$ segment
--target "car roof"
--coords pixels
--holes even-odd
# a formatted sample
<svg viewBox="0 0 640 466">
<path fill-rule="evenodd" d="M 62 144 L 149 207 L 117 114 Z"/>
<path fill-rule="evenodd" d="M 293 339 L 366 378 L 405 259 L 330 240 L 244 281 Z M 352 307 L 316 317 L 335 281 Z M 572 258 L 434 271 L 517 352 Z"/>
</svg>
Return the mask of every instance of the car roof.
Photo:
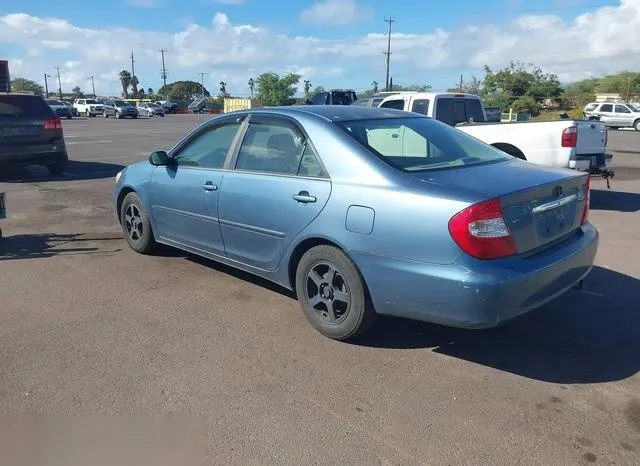
<svg viewBox="0 0 640 466">
<path fill-rule="evenodd" d="M 252 114 L 267 113 L 296 117 L 304 115 L 310 115 L 320 117 L 331 122 L 373 119 L 388 118 L 426 118 L 422 115 L 393 109 L 385 108 L 345 105 L 299 105 L 295 106 L 269 107 L 258 108 L 244 111 Z"/>
</svg>

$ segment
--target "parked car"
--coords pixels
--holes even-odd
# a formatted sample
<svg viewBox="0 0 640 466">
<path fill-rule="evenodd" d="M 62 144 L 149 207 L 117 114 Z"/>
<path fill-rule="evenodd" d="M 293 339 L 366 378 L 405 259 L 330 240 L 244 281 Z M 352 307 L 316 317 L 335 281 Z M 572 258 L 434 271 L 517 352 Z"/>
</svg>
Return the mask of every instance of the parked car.
<svg viewBox="0 0 640 466">
<path fill-rule="evenodd" d="M 571 120 L 519 122 L 511 123 L 488 122 L 482 100 L 477 95 L 462 93 L 404 92 L 399 94 L 386 97 L 378 107 L 409 111 L 432 117 L 456 128 L 515 157 L 537 164 L 589 171 L 594 174 L 599 174 L 608 179 L 614 176 L 613 171 L 609 168 L 613 155 L 607 151 L 607 133 L 605 125 L 596 121 Z"/>
<path fill-rule="evenodd" d="M 72 119 L 74 113 L 73 108 L 67 105 L 61 101 L 53 99 L 45 99 L 45 101 L 58 117 L 63 118 Z"/>
<path fill-rule="evenodd" d="M 591 103 L 586 105 L 583 111 L 587 119 L 600 121 L 608 127 L 613 129 L 626 128 L 633 128 L 637 131 L 640 131 L 640 110 L 635 105 L 626 103 L 617 103 L 606 102 L 602 103 Z"/>
<path fill-rule="evenodd" d="M 164 117 L 165 113 L 164 109 L 160 106 L 152 103 L 140 102 L 137 106 L 138 111 L 139 115 L 143 115 L 148 117 L 159 116 Z"/>
<path fill-rule="evenodd" d="M 380 92 L 373 95 L 369 97 L 358 99 L 350 105 L 361 106 L 368 106 L 377 107 L 384 99 L 386 97 L 390 95 L 398 94 L 401 92 L 391 91 L 387 92 Z"/>
<path fill-rule="evenodd" d="M 58 174 L 64 171 L 68 163 L 68 156 L 64 139 L 62 124 L 60 119 L 42 97 L 28 94 L 0 94 L 0 173 L 7 167 L 23 167 L 35 164 L 45 165 L 52 174 Z"/>
<path fill-rule="evenodd" d="M 137 119 L 139 115 L 137 108 L 130 103 L 123 100 L 119 100 L 106 100 L 103 106 L 103 117 L 107 119 L 110 115 L 118 119 L 124 118 L 128 118 Z"/>
<path fill-rule="evenodd" d="M 158 101 L 154 103 L 160 106 L 164 109 L 166 114 L 168 114 L 177 113 L 180 107 L 177 103 L 169 101 L 170 100 L 166 100 L 162 101 Z"/>
<path fill-rule="evenodd" d="M 589 222 L 589 177 L 586 173 L 526 163 L 438 121 L 413 113 L 369 107 L 301 106 L 243 110 L 213 118 L 199 126 L 168 151 L 153 152 L 148 160 L 130 165 L 116 175 L 112 203 L 130 248 L 140 253 L 150 253 L 159 242 L 244 270 L 296 291 L 303 312 L 314 327 L 329 338 L 350 339 L 368 329 L 379 313 L 467 328 L 488 328 L 537 308 L 579 283 L 592 268 L 598 245 L 598 232 Z M 394 144 L 397 137 L 407 144 Z"/>
<path fill-rule="evenodd" d="M 323 91 L 318 93 L 306 101 L 306 104 L 311 105 L 350 105 L 358 100 L 357 95 L 353 90 L 334 89 L 327 91 Z"/>
<path fill-rule="evenodd" d="M 98 115 L 102 114 L 102 104 L 98 103 L 95 99 L 76 99 L 73 105 L 78 115 L 83 115 L 87 117 L 94 117 Z"/>
</svg>

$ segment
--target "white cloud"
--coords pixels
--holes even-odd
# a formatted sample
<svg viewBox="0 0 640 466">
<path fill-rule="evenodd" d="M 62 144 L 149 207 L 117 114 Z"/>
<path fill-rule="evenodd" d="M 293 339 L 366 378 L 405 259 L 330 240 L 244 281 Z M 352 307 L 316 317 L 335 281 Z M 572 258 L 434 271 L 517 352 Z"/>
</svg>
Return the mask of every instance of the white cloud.
<svg viewBox="0 0 640 466">
<path fill-rule="evenodd" d="M 373 10 L 369 7 L 358 4 L 356 0 L 326 0 L 313 3 L 308 9 L 303 10 L 300 15 L 301 20 L 310 23 L 318 24 L 327 27 L 337 27 L 344 26 L 363 21 L 370 21 L 373 17 Z"/>
<path fill-rule="evenodd" d="M 198 25 L 191 23 L 178 32 L 170 33 L 159 27 L 157 31 L 144 31 L 125 28 L 86 28 L 61 19 L 37 17 L 22 13 L 0 16 L 0 48 L 9 47 L 12 64 L 12 74 L 40 80 L 44 73 L 53 74 L 55 66 L 72 62 L 74 66 L 61 68 L 63 85 L 86 87 L 87 77 L 94 75 L 98 92 L 118 92 L 118 71 L 130 67 L 129 54 L 135 50 L 136 72 L 145 88 L 161 86 L 159 48 L 167 49 L 166 60 L 170 81 L 180 79 L 200 80 L 200 72 L 209 72 L 206 85 L 215 91 L 220 80 L 227 81 L 230 93 L 247 94 L 247 78 L 268 71 L 283 73 L 289 71 L 299 72 L 316 86 L 367 88 L 373 80 L 384 80 L 384 57 L 382 53 L 386 48 L 386 36 L 383 32 L 342 39 L 330 39 L 308 36 L 288 36 L 263 27 L 233 23 L 226 14 L 216 13 L 208 24 Z M 459 73 L 475 71 L 480 77 L 483 64 L 496 68 L 505 66 L 512 60 L 534 63 L 568 81 L 629 69 L 640 69 L 640 0 L 622 0 L 618 5 L 600 8 L 566 22 L 555 16 L 523 16 L 509 23 L 478 24 L 453 30 L 438 29 L 418 34 L 393 33 L 392 41 L 391 74 L 397 83 L 430 83 L 437 87 L 448 87 L 459 78 Z"/>
</svg>

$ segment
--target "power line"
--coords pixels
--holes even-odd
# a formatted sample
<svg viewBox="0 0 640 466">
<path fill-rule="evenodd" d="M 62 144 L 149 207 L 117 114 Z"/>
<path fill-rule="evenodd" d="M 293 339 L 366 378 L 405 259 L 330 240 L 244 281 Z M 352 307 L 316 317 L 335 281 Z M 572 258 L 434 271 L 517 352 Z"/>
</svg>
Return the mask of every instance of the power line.
<svg viewBox="0 0 640 466">
<path fill-rule="evenodd" d="M 383 53 L 386 57 L 386 69 L 385 90 L 390 92 L 390 65 L 391 45 L 391 37 L 392 23 L 396 21 L 391 17 L 384 19 L 384 21 L 388 23 L 388 32 L 387 51 Z"/>
</svg>

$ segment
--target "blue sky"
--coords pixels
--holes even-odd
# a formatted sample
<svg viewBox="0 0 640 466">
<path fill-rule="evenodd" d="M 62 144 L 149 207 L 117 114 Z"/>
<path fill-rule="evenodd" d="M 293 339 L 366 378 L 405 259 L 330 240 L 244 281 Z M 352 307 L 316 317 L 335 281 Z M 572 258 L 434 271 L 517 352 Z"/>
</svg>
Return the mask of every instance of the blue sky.
<svg viewBox="0 0 640 466">
<path fill-rule="evenodd" d="M 199 72 L 207 72 L 206 80 L 214 93 L 220 79 L 227 81 L 232 94 L 246 94 L 246 79 L 265 71 L 298 71 L 315 85 L 367 89 L 373 80 L 384 82 L 384 52 L 385 16 L 395 17 L 391 67 L 394 80 L 403 84 L 430 84 L 437 88 L 450 87 L 460 74 L 481 76 L 482 64 L 487 62 L 494 67 L 504 66 L 511 60 L 533 61 L 566 79 L 577 79 L 618 67 L 639 66 L 637 45 L 621 43 L 605 56 L 606 66 L 599 68 L 589 61 L 582 47 L 567 48 L 567 39 L 599 41 L 607 39 L 589 32 L 602 23 L 611 27 L 612 18 L 619 18 L 637 38 L 640 16 L 629 24 L 630 12 L 640 11 L 639 0 L 538 0 L 534 3 L 518 0 L 423 2 L 408 0 L 392 3 L 379 0 L 328 0 L 321 13 L 305 14 L 317 2 L 306 0 L 295 2 L 252 0 L 110 0 L 46 2 L 42 0 L 2 0 L 0 9 L 0 50 L 0 57 L 13 59 L 15 72 L 35 78 L 61 65 L 65 85 L 77 84 L 86 89 L 87 76 L 94 75 L 102 92 L 118 92 L 117 69 L 131 68 L 126 57 L 133 49 L 137 63 L 136 72 L 145 87 L 159 87 L 159 47 L 168 48 L 167 61 L 171 80 L 184 79 L 199 80 Z M 602 60 L 602 47 L 587 44 L 590 49 Z M 626 63 L 621 59 L 611 62 L 618 55 L 627 57 Z M 576 18 L 587 13 L 591 14 L 576 22 Z M 251 29 L 239 29 L 243 25 L 251 25 Z"/>
</svg>

